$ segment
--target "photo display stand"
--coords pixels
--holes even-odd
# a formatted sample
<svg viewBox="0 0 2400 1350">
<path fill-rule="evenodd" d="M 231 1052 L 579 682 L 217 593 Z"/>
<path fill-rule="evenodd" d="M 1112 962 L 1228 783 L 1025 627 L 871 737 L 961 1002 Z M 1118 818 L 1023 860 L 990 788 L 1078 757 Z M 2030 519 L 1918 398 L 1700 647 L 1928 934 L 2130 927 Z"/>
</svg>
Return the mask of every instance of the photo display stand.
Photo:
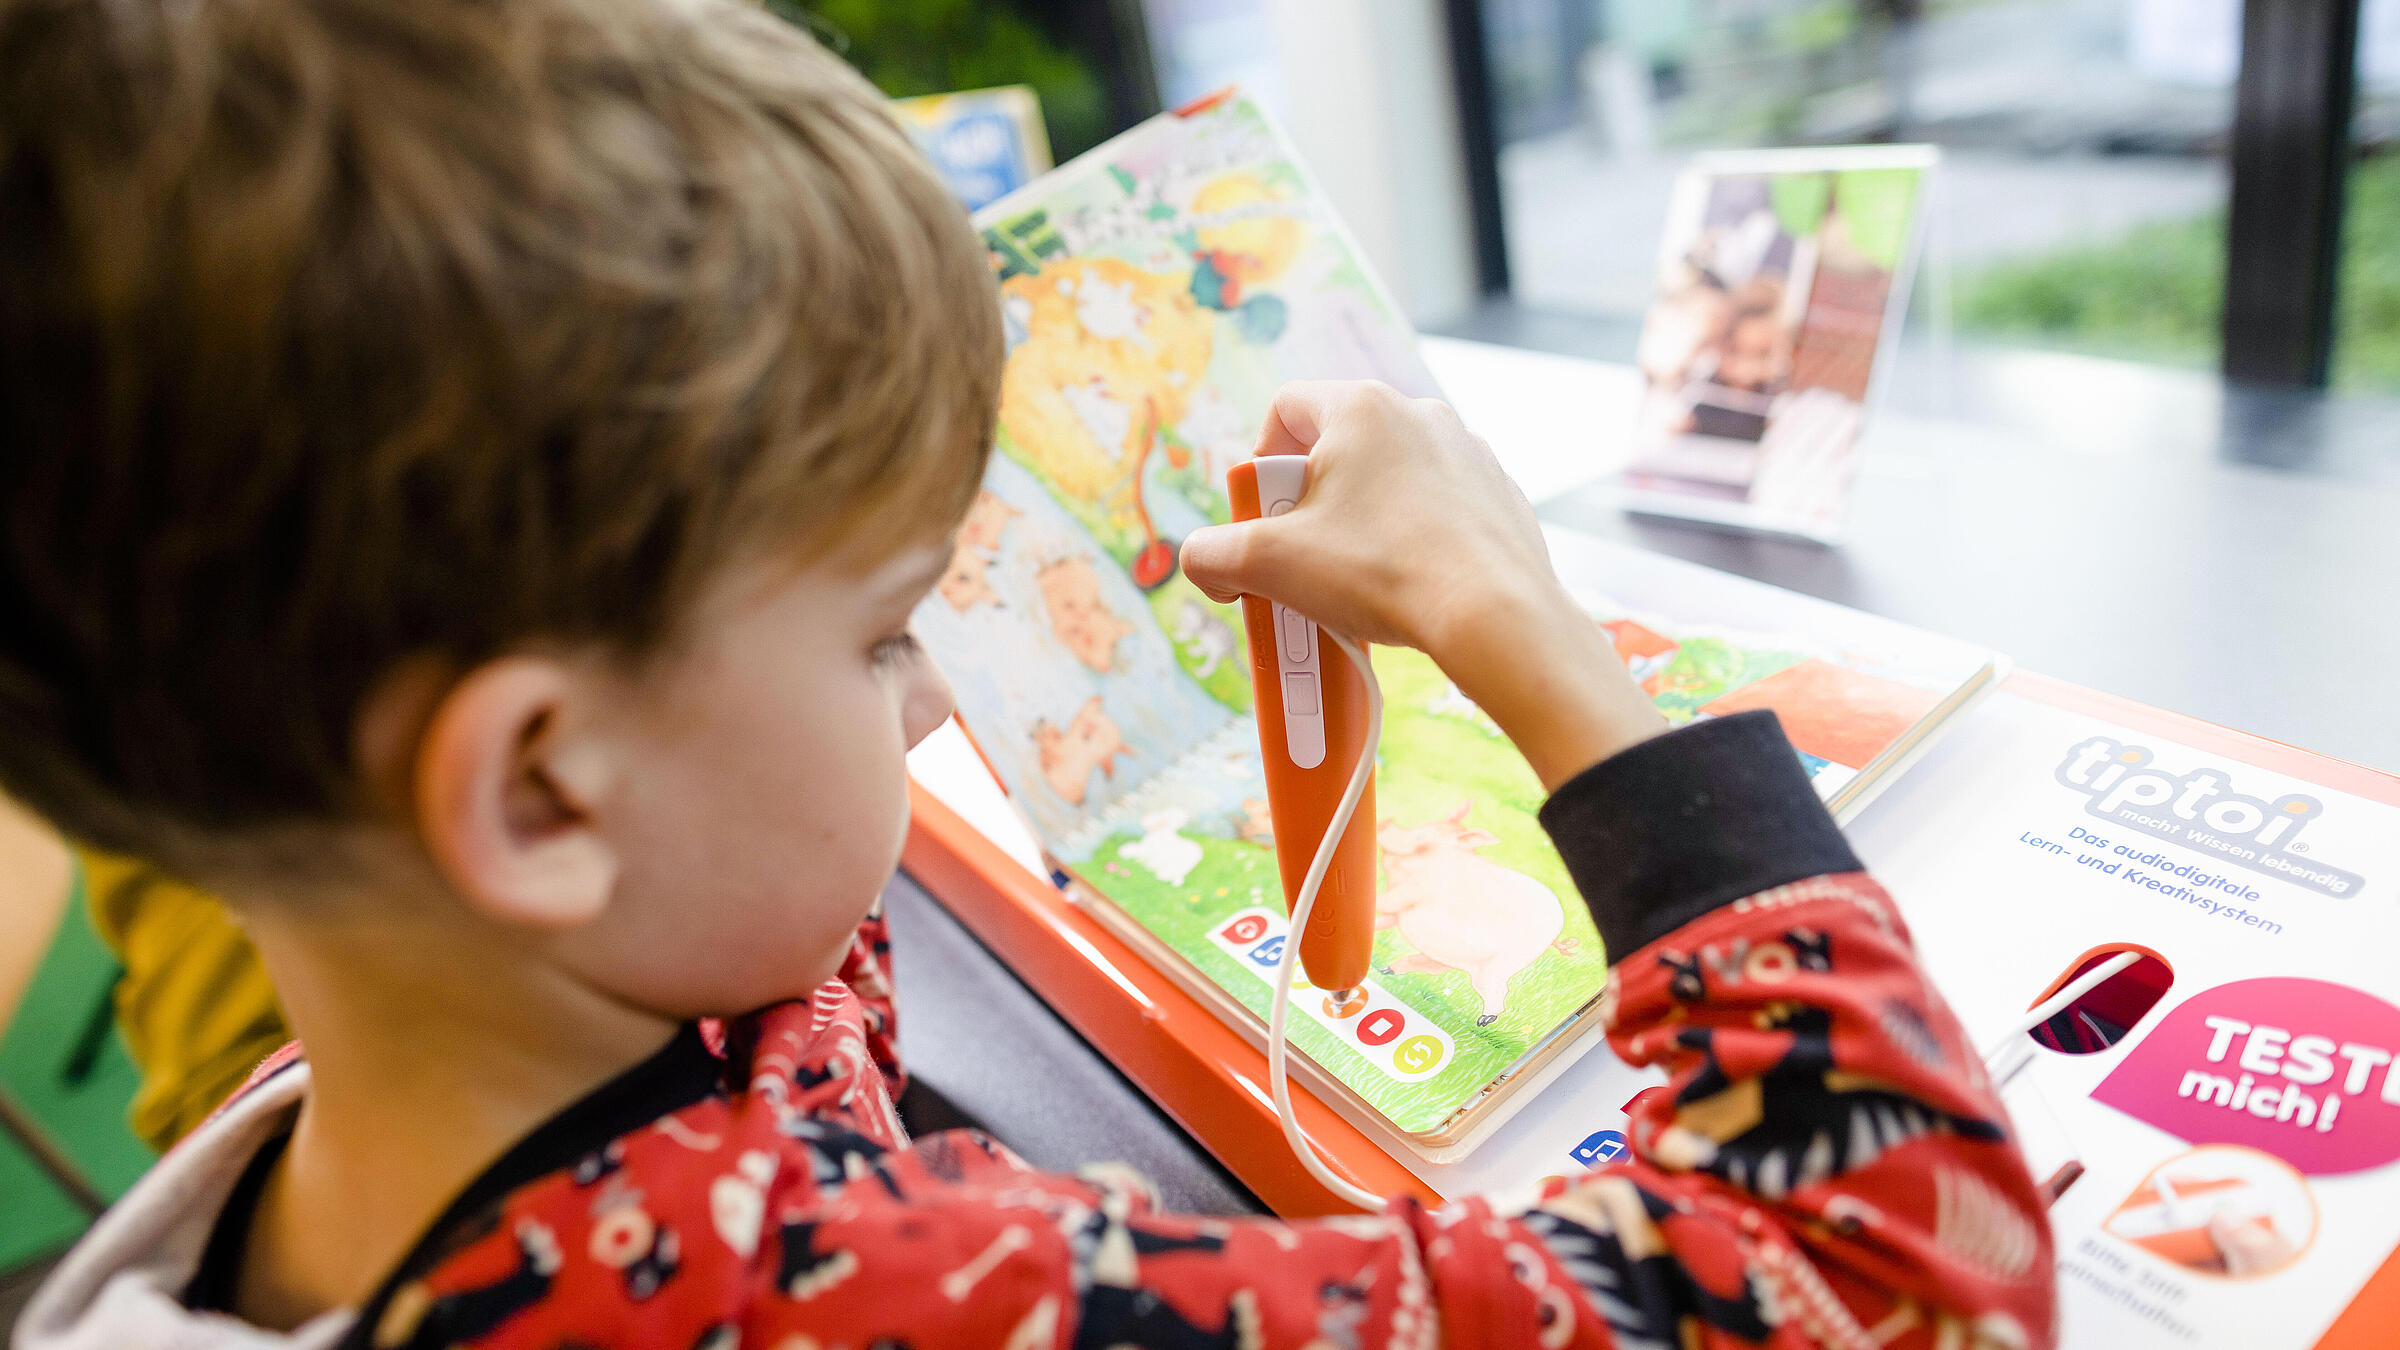
<svg viewBox="0 0 2400 1350">
<path fill-rule="evenodd" d="M 1710 153 L 1698 156 L 1678 181 L 1662 236 L 1657 294 L 1645 319 L 1636 359 L 1645 386 L 1617 493 L 1628 510 L 1726 528 L 1833 543 L 1840 535 L 1864 429 L 1886 383 L 1928 232 L 1939 151 L 1930 146 L 1906 145 Z"/>
</svg>

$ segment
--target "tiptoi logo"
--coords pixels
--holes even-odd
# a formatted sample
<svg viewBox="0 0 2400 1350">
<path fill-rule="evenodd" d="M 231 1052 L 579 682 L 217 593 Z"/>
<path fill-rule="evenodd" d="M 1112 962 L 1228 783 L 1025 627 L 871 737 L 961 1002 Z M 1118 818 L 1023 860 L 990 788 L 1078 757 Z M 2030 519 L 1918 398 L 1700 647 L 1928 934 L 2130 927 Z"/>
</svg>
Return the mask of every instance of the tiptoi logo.
<svg viewBox="0 0 2400 1350">
<path fill-rule="evenodd" d="M 2176 776 L 2153 766 L 2150 750 L 2095 736 L 2071 748 L 2056 770 L 2056 781 L 2087 796 L 2086 812 L 2094 817 L 2211 854 L 2222 861 L 2335 896 L 2355 895 L 2365 883 L 2359 875 L 2305 858 L 2309 846 L 2299 840 L 2304 827 L 2324 811 L 2317 798 L 2289 793 L 2266 801 L 2232 791 L 2229 771 L 2205 766 Z"/>
</svg>

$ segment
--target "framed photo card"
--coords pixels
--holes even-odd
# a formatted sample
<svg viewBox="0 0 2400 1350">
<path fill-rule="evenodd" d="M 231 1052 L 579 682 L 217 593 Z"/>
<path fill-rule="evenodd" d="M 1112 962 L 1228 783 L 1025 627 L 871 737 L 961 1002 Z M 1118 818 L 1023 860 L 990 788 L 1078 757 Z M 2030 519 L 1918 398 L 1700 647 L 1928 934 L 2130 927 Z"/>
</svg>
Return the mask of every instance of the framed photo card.
<svg viewBox="0 0 2400 1350">
<path fill-rule="evenodd" d="M 1656 296 L 1646 317 L 1636 361 L 1644 380 L 1633 455 L 1622 479 L 1625 503 L 1633 511 L 1829 541 L 1838 535 L 1854 471 L 1857 444 L 1884 359 L 1899 329 L 1924 230 L 1923 198 L 1939 153 L 1929 145 L 1773 151 L 1702 156 L 1678 181 L 1662 243 Z"/>
</svg>

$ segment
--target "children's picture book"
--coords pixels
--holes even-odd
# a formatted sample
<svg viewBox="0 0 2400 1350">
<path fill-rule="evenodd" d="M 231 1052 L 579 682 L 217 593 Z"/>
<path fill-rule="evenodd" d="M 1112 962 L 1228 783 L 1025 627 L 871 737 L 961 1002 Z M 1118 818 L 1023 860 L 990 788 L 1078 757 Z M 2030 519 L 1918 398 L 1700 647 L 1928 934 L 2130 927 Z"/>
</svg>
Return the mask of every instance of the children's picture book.
<svg viewBox="0 0 2400 1350">
<path fill-rule="evenodd" d="M 1258 1034 L 1285 928 L 1240 611 L 1213 603 L 1179 573 L 1176 546 L 1193 528 L 1228 520 L 1225 470 L 1252 451 L 1273 390 L 1291 378 L 1378 377 L 1414 394 L 1436 393 L 1408 326 L 1275 128 L 1252 101 L 1225 95 L 1149 121 L 977 214 L 999 281 L 1009 347 L 995 451 L 946 575 L 918 613 L 916 630 L 954 685 L 960 719 L 1065 885 L 1101 920 L 1237 1025 Z M 1418 1150 L 1461 1147 L 1527 1076 L 1587 1028 L 1608 957 L 1537 817 L 1541 786 L 1495 725 L 1418 652 L 1380 648 L 1372 655 L 1387 709 L 1378 766 L 1379 924 L 1373 975 L 1349 1001 L 1303 988 L 1294 1033 L 1303 1080 L 1323 1098 L 1363 1106 L 1388 1134 Z M 1761 706 L 1789 707 L 1812 731 L 1798 742 L 1828 792 L 1874 778 L 1990 659 L 1896 629 L 1875 644 L 1736 632 L 1645 593 L 1591 604 L 1674 721 Z"/>
<path fill-rule="evenodd" d="M 1672 726 L 1759 708 L 1774 710 L 1818 792 L 1837 819 L 1848 820 L 1885 788 L 1963 707 L 1991 688 L 2009 670 L 2006 659 L 1979 647 L 1780 588 L 1572 531 L 1553 528 L 1548 536 L 1554 565 L 1585 607 L 1608 629 L 1631 672 Z"/>
<path fill-rule="evenodd" d="M 987 205 L 1052 167 L 1051 151 L 1036 94 L 1029 86 L 1011 85 L 976 90 L 894 99 L 891 107 L 958 198 L 971 212 Z"/>
<path fill-rule="evenodd" d="M 1621 481 L 1628 507 L 1644 512 L 1830 541 L 1839 532 L 1877 371 L 1899 328 L 1923 230 L 1925 190 L 1938 153 L 1925 145 L 1729 153 L 1699 157 L 1677 184 L 1662 242 L 1657 289 L 1636 354 L 1644 382 L 1633 455 Z"/>
</svg>

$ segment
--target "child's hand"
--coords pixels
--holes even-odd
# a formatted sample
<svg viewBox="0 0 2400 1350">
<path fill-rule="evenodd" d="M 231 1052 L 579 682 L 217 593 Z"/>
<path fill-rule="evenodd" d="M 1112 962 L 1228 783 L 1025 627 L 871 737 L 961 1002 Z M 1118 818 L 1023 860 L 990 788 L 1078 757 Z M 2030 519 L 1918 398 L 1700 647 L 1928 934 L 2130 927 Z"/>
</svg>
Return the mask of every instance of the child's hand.
<svg viewBox="0 0 2400 1350">
<path fill-rule="evenodd" d="M 1286 385 L 1273 401 L 1259 453 L 1309 453 L 1307 488 L 1299 507 L 1280 517 L 1196 530 L 1182 545 L 1182 570 L 1207 593 L 1222 601 L 1247 593 L 1278 601 L 1352 638 L 1423 649 L 1509 736 L 1551 789 L 1583 768 L 1664 728 L 1657 714 L 1630 680 L 1607 635 L 1570 600 L 1555 575 L 1530 505 L 1484 444 L 1442 402 L 1410 399 L 1374 383 L 1310 382 Z"/>
</svg>

